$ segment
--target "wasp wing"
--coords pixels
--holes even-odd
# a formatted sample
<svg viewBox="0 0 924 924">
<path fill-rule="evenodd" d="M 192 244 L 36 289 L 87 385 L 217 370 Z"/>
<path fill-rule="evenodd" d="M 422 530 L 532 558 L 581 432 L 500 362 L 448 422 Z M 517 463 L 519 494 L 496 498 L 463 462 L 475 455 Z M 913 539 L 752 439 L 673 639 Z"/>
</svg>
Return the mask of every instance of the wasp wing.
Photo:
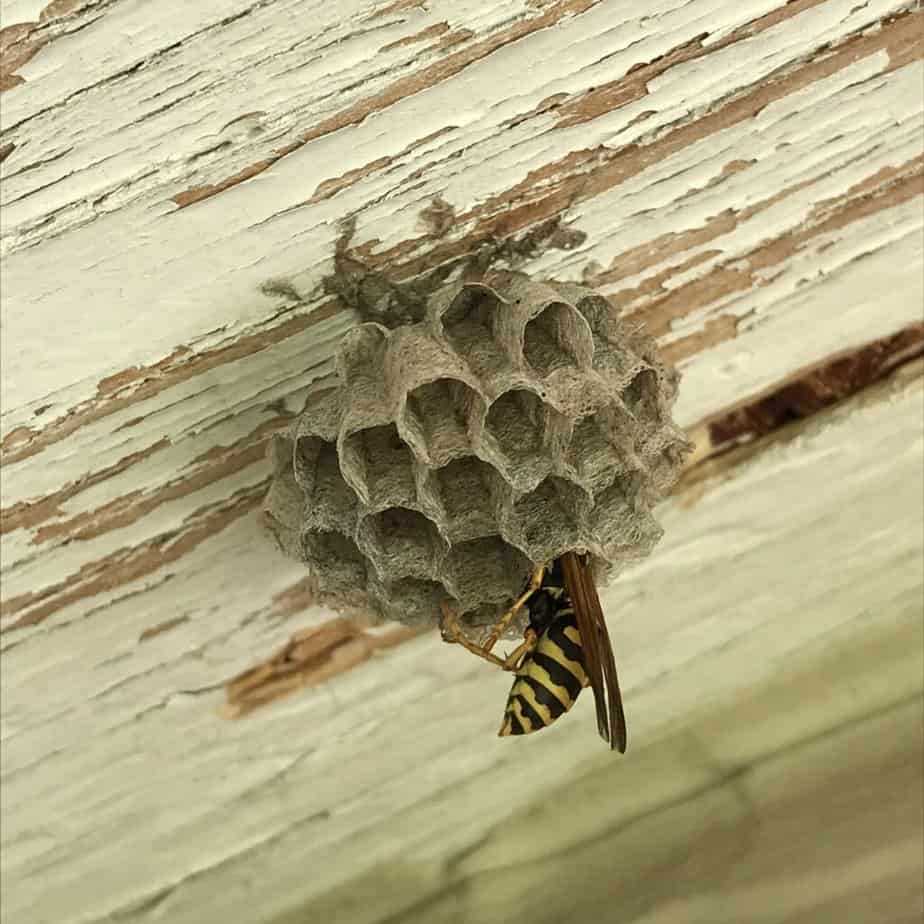
<svg viewBox="0 0 924 924">
<path fill-rule="evenodd" d="M 599 732 L 612 748 L 624 753 L 627 745 L 627 729 L 612 647 L 592 573 L 588 561 L 570 551 L 561 557 L 566 587 L 571 600 L 584 654 L 586 671 L 594 694 Z"/>
</svg>

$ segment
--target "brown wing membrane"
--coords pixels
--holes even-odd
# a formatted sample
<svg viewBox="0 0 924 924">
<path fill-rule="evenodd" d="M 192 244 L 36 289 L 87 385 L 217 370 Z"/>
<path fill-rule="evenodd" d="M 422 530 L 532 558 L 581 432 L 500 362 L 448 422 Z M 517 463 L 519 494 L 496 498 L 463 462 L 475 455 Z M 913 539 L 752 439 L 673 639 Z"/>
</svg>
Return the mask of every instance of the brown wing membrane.
<svg viewBox="0 0 924 924">
<path fill-rule="evenodd" d="M 567 590 L 572 602 L 585 660 L 585 667 L 594 694 L 599 732 L 612 748 L 624 753 L 627 745 L 627 729 L 612 647 L 592 573 L 586 560 L 570 551 L 561 557 L 562 566 Z"/>
</svg>

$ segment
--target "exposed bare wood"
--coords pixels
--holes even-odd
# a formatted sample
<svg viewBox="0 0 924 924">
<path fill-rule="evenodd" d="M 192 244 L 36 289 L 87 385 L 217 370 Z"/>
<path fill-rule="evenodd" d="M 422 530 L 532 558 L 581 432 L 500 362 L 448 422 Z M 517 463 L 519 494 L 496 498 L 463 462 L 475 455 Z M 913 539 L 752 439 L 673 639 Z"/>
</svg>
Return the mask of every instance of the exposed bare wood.
<svg viewBox="0 0 924 924">
<path fill-rule="evenodd" d="M 227 718 L 238 718 L 306 687 L 315 686 L 369 659 L 376 650 L 387 648 L 420 635 L 422 631 L 399 626 L 382 633 L 375 634 L 362 630 L 346 619 L 338 619 L 295 634 L 286 645 L 263 664 L 244 672 L 225 685 L 227 703 L 221 713 Z"/>
<path fill-rule="evenodd" d="M 919 358 L 924 352 L 924 323 L 920 323 L 841 355 L 836 356 L 815 367 L 794 374 L 768 394 L 760 396 L 745 406 L 728 410 L 725 414 L 708 422 L 710 450 L 772 432 L 790 421 L 807 417 L 889 375 L 893 369 Z"/>
</svg>

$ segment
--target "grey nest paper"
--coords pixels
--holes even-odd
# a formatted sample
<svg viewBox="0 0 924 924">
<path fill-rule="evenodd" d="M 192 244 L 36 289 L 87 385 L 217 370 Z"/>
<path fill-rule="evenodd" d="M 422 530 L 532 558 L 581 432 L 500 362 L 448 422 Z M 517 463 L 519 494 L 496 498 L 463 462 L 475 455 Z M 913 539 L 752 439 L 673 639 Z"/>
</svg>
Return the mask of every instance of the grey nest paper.
<svg viewBox="0 0 924 924">
<path fill-rule="evenodd" d="M 469 625 L 489 624 L 519 592 L 534 565 L 571 550 L 590 552 L 600 581 L 648 555 L 662 534 L 651 508 L 676 479 L 689 443 L 670 418 L 679 377 L 658 359 L 652 339 L 626 327 L 606 298 L 578 285 L 536 281 L 516 273 L 493 273 L 479 283 L 456 283 L 432 295 L 424 321 L 392 330 L 373 323 L 359 324 L 339 344 L 336 381 L 312 396 L 288 437 L 277 437 L 270 450 L 275 476 L 264 504 L 265 522 L 284 551 L 308 564 L 317 598 L 336 610 L 371 622 L 385 617 L 412 625 L 439 624 L 440 601 L 451 597 Z"/>
</svg>

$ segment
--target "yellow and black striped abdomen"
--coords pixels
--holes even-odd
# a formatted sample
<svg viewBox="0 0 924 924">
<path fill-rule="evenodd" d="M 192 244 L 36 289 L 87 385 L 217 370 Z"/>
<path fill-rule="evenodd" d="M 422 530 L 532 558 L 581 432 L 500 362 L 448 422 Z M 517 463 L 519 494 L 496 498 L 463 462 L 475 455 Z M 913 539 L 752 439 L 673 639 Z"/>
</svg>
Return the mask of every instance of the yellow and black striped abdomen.
<svg viewBox="0 0 924 924">
<path fill-rule="evenodd" d="M 518 670 L 507 701 L 500 736 L 527 734 L 548 726 L 572 707 L 582 688 L 588 685 L 589 680 L 585 671 L 580 637 L 572 608 L 560 612 L 539 638 L 535 649 L 526 655 Z"/>
</svg>

